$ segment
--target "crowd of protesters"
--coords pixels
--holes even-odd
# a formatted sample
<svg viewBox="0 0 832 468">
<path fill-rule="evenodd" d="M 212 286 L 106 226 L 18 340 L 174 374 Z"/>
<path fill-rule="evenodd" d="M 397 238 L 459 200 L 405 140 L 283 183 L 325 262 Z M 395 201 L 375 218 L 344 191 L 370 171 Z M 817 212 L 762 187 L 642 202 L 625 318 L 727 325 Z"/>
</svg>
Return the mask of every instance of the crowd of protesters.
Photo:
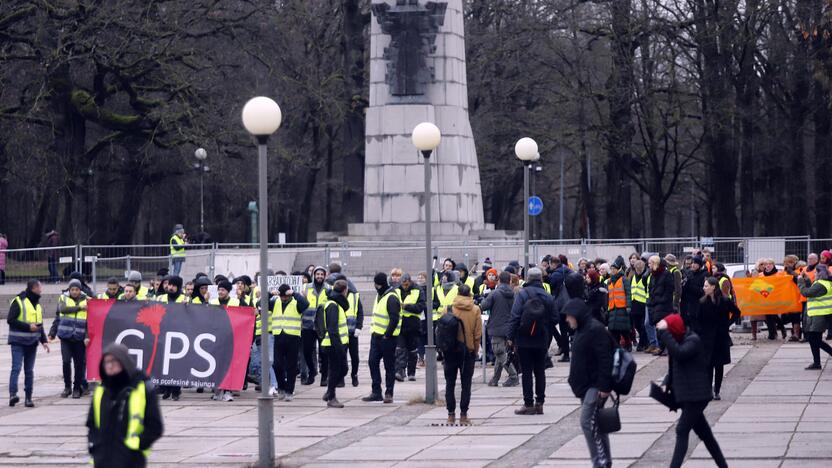
<svg viewBox="0 0 832 468">
<path fill-rule="evenodd" d="M 725 366 L 731 362 L 730 327 L 741 320 L 731 279 L 709 251 L 699 251 L 678 262 L 674 255 L 636 254 L 624 258 L 569 261 L 565 256 L 548 255 L 524 270 L 518 262 L 510 262 L 500 270 L 488 258 L 473 272 L 449 258 L 444 260 L 439 271 L 410 273 L 397 268 L 372 278 L 376 292 L 371 312 L 366 314 L 358 290 L 335 263 L 290 273 L 302 277 L 302 287 L 295 292 L 287 283 L 267 291 L 270 317 L 267 336 L 262 336 L 259 278 L 198 275 L 186 283 L 176 272 L 162 270 L 144 286 L 140 272 L 129 272 L 124 283 L 111 277 L 104 292 L 95 297 L 80 273 L 73 273 L 65 291 L 60 295 L 56 318 L 47 334 L 43 327 L 40 283 L 34 280 L 12 301 L 8 319 L 12 349 L 10 405 L 18 403 L 17 382 L 21 368 L 25 373 L 25 406 L 32 406 L 33 369 L 37 347 L 60 338 L 65 388 L 60 397 L 80 398 L 92 392 L 86 380 L 85 347 L 90 343 L 85 324 L 88 298 L 123 301 L 150 300 L 161 302 L 254 307 L 257 317 L 244 391 L 251 383 L 260 392 L 260 347 L 267 346 L 271 359 L 269 393 L 285 403 L 294 399 L 296 382 L 311 386 L 318 378 L 328 407 L 343 408 L 336 395 L 349 374 L 351 386 L 359 386 L 359 333 L 368 317 L 370 391 L 363 401 L 393 403 L 396 381 L 416 380 L 417 369 L 425 366 L 425 349 L 428 326 L 433 327 L 446 382 L 445 397 L 449 423 L 457 423 L 455 387 L 460 382 L 459 424 L 471 424 L 468 415 L 475 362 L 483 356 L 494 368 L 488 386 L 522 387 L 523 405 L 515 410 L 517 416 L 544 414 L 547 368 L 554 366 L 554 358 L 570 365 L 569 384 L 582 403 L 581 424 L 595 466 L 610 466 L 609 438 L 598 429 L 598 411 L 611 394 L 612 355 L 616 349 L 670 357 L 665 387 L 672 390 L 682 411 L 672 466 L 680 466 L 686 452 L 688 433 L 693 429 L 702 439 L 720 467 L 725 461 L 702 413 L 710 400 L 719 400 Z M 761 259 L 747 276 L 791 275 L 804 298 L 804 312 L 752 317 L 753 340 L 760 321 L 766 324 L 769 338 L 809 342 L 814 362 L 806 369 L 820 369 L 820 349 L 832 355 L 832 349 L 822 338 L 830 327 L 832 309 L 831 252 L 809 255 L 805 262 L 790 254 L 780 270 L 773 259 Z M 184 261 L 181 225 L 170 241 L 177 271 Z M 164 385 L 158 389 L 163 399 L 179 400 L 182 388 Z M 235 391 L 216 388 L 211 399 L 232 402 Z M 139 383 L 131 370 L 118 385 Z M 210 286 L 216 286 L 217 297 L 209 297 Z"/>
</svg>

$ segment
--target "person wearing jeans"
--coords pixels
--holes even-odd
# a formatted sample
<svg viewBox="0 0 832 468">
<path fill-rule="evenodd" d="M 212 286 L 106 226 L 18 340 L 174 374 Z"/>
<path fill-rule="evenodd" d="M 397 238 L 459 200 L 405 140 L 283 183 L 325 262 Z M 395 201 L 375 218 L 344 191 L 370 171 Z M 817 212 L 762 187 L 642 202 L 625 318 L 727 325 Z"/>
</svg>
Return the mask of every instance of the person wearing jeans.
<svg viewBox="0 0 832 468">
<path fill-rule="evenodd" d="M 7 321 L 9 325 L 8 342 L 11 346 L 12 358 L 9 386 L 10 399 L 9 406 L 14 406 L 19 402 L 18 391 L 18 382 L 21 368 L 24 372 L 25 407 L 34 407 L 32 399 L 34 376 L 34 369 L 37 347 L 39 343 L 49 352 L 46 335 L 43 328 L 43 319 L 42 306 L 38 303 L 41 296 L 42 286 L 38 280 L 30 280 L 27 284 L 27 288 L 13 299 L 9 308 Z"/>
<path fill-rule="evenodd" d="M 499 274 L 498 279 L 499 283 L 480 303 L 481 309 L 489 311 L 489 316 L 486 336 L 489 337 L 494 355 L 494 374 L 488 386 L 497 386 L 504 368 L 508 374 L 508 378 L 503 385 L 507 387 L 516 386 L 518 382 L 517 371 L 512 363 L 508 361 L 508 352 L 507 337 L 510 331 L 508 326 L 511 318 L 511 311 L 514 301 L 514 292 L 510 285 L 511 277 L 510 273 L 504 271 Z"/>
<path fill-rule="evenodd" d="M 582 400 L 580 419 L 580 423 L 590 454 L 593 467 L 612 467 L 612 460 L 609 437 L 607 433 L 602 433 L 599 428 L 597 419 L 599 410 L 606 398 L 601 398 L 601 392 L 596 388 L 589 388 L 586 392 Z"/>
<path fill-rule="evenodd" d="M 651 318 L 650 309 L 649 307 L 645 307 L 644 321 L 643 323 L 644 327 L 650 347 L 659 348 L 659 341 L 658 341 L 656 329 L 652 322 Z"/>
</svg>

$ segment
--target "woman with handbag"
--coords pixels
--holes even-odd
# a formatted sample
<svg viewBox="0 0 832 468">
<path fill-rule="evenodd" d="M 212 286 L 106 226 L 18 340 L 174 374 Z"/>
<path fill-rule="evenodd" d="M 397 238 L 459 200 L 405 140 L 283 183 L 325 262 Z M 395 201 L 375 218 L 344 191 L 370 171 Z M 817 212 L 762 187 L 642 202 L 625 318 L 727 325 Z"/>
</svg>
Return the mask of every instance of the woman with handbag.
<svg viewBox="0 0 832 468">
<path fill-rule="evenodd" d="M 704 415 L 704 411 L 713 396 L 712 392 L 708 358 L 704 350 L 702 341 L 696 333 L 686 329 L 683 319 L 679 314 L 672 314 L 657 323 L 656 327 L 669 355 L 669 368 L 667 386 L 671 389 L 677 403 L 682 410 L 676 429 L 677 437 L 673 456 L 670 467 L 675 468 L 682 466 L 689 444 L 688 440 L 691 429 L 702 440 L 718 467 L 728 467 L 727 463 Z"/>
<path fill-rule="evenodd" d="M 700 299 L 699 318 L 696 324 L 695 332 L 700 336 L 709 366 L 709 370 L 713 385 L 714 400 L 721 400 L 720 394 L 724 373 L 724 366 L 731 363 L 730 347 L 732 343 L 729 332 L 730 325 L 740 316 L 740 311 L 730 299 L 723 296 L 719 283 L 719 279 L 715 277 L 708 277 L 705 281 L 703 288 L 704 296 Z"/>
</svg>

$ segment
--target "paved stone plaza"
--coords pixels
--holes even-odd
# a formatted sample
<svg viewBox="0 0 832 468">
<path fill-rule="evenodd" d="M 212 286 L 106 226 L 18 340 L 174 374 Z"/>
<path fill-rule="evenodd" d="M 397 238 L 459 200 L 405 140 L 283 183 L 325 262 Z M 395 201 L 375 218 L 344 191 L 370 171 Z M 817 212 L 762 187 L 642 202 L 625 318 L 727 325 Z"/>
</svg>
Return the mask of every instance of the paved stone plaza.
<svg viewBox="0 0 832 468">
<path fill-rule="evenodd" d="M 521 388 L 491 388 L 483 384 L 481 367 L 476 368 L 470 427 L 445 427 L 446 409 L 414 403 L 423 394 L 424 382 L 420 369 L 417 382 L 397 383 L 395 404 L 363 403 L 358 399 L 369 391 L 369 374 L 365 363 L 360 373 L 361 387 L 339 389 L 339 398 L 347 407 L 341 410 L 325 408 L 321 386 L 300 386 L 296 401 L 275 403 L 276 443 L 282 466 L 333 466 L 358 465 L 364 467 L 517 466 L 590 466 L 586 447 L 578 425 L 577 403 L 566 383 L 568 369 L 563 363 L 549 370 L 545 415 L 519 417 L 512 413 L 521 400 Z M 802 370 L 809 361 L 808 345 L 760 342 L 755 346 L 740 343 L 732 349 L 735 364 L 727 368 L 722 401 L 711 403 L 706 413 L 731 466 L 766 467 L 828 467 L 832 461 L 832 372 L 828 368 L 822 373 Z M 52 353 L 38 355 L 34 409 L 6 406 L 10 351 L 4 346 L 0 356 L 0 465 L 87 465 L 85 420 L 90 398 L 76 400 L 57 397 L 62 388 L 59 345 L 54 344 Z M 150 457 L 152 466 L 248 466 L 257 459 L 257 419 L 255 393 L 250 390 L 232 403 L 211 402 L 208 395 L 185 390 L 180 402 L 162 401 L 166 430 Z M 650 381 L 661 378 L 666 369 L 666 359 L 637 354 L 639 369 L 633 393 L 622 405 L 623 432 L 611 436 L 615 466 L 667 466 L 673 448 L 676 416 L 646 396 Z M 692 456 L 685 466 L 713 466 L 703 446 L 691 442 Z M 361 356 L 368 354 L 365 334 Z M 7 329 L 0 332 L 4 344 Z M 734 341 L 747 344 L 741 336 Z M 444 386 L 440 376 L 440 394 Z"/>
</svg>

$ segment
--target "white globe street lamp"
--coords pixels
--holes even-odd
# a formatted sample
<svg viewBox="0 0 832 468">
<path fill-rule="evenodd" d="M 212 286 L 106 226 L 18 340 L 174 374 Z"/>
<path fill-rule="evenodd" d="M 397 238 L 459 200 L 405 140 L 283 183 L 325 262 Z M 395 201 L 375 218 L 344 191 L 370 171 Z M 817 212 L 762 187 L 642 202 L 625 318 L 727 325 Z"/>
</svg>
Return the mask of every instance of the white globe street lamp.
<svg viewBox="0 0 832 468">
<path fill-rule="evenodd" d="M 269 369 L 271 365 L 268 352 L 270 345 L 267 340 L 270 336 L 270 316 L 268 304 L 269 298 L 268 294 L 267 257 L 268 239 L 267 228 L 268 224 L 267 171 L 267 139 L 281 126 L 282 116 L 280 108 L 274 100 L 262 96 L 253 98 L 246 103 L 242 112 L 242 119 L 245 129 L 256 138 L 258 146 L 259 192 L 259 222 L 260 278 L 261 347 L 261 369 L 267 370 L 261 373 L 261 393 L 258 400 L 259 465 L 262 468 L 273 467 L 275 455 L 273 417 L 273 397 L 269 395 Z"/>
<path fill-rule="evenodd" d="M 203 148 L 198 148 L 194 153 L 195 158 L 200 162 L 194 164 L 200 173 L 200 233 L 205 232 L 204 227 L 204 176 L 207 166 L 204 166 L 204 161 L 208 158 L 207 151 Z"/>
<path fill-rule="evenodd" d="M 515 154 L 519 160 L 523 161 L 524 199 L 524 253 L 523 276 L 525 280 L 526 274 L 529 267 L 529 231 L 530 227 L 529 216 L 529 173 L 532 163 L 540 159 L 538 144 L 534 139 L 527 137 L 523 137 L 516 142 L 515 147 Z"/>
<path fill-rule="evenodd" d="M 431 177 L 430 158 L 432 153 L 439 145 L 441 141 L 441 132 L 435 124 L 428 122 L 424 122 L 417 125 L 412 131 L 412 143 L 421 153 L 424 159 L 425 183 L 424 195 L 425 209 L 425 244 L 426 270 L 428 274 L 426 292 L 426 304 L 429 304 L 427 311 L 432 310 L 433 298 L 433 290 L 432 286 L 433 274 L 431 236 Z M 425 347 L 426 371 L 426 380 L 425 403 L 430 404 L 435 403 L 437 391 L 437 377 L 436 348 L 434 342 L 434 329 L 432 321 L 427 325 L 427 343 Z M 426 312 L 426 318 L 432 315 Z"/>
</svg>

